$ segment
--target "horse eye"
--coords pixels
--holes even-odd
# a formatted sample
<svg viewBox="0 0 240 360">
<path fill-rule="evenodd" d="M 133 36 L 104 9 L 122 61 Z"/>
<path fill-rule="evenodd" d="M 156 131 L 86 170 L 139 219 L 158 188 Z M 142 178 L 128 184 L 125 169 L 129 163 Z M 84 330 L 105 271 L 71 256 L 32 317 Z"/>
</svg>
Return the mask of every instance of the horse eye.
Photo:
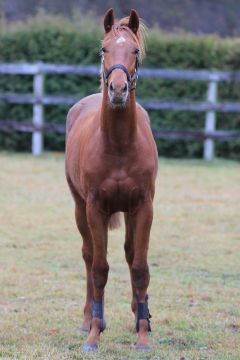
<svg viewBox="0 0 240 360">
<path fill-rule="evenodd" d="M 137 55 L 139 54 L 139 49 L 137 48 L 134 50 L 134 54 Z"/>
<path fill-rule="evenodd" d="M 106 48 L 102 47 L 104 48 L 101 48 L 101 52 L 104 53 L 106 52 Z"/>
</svg>

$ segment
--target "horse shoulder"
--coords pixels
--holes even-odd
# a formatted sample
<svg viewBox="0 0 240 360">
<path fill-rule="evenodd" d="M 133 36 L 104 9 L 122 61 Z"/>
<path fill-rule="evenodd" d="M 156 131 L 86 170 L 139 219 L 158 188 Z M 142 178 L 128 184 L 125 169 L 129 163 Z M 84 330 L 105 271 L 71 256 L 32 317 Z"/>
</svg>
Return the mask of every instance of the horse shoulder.
<svg viewBox="0 0 240 360">
<path fill-rule="evenodd" d="M 149 168 L 152 174 L 154 174 L 154 178 L 156 178 L 156 176 L 158 168 L 158 153 L 156 144 L 152 133 L 150 120 L 149 116 L 147 112 L 141 105 L 137 103 L 137 108 L 139 123 L 139 143 L 141 147 L 141 152 L 139 153 L 145 152 L 145 156 L 141 157 L 141 159 L 146 167 L 146 170 L 149 171 Z M 145 159 L 149 159 L 146 163 Z"/>
<path fill-rule="evenodd" d="M 144 138 L 144 142 L 147 138 L 149 140 L 147 141 L 155 144 L 155 143 L 152 132 L 151 127 L 150 119 L 148 114 L 147 112 L 141 105 L 137 104 L 137 109 L 138 125 L 139 135 L 141 139 Z"/>
<path fill-rule="evenodd" d="M 141 113 L 141 116 L 147 124 L 149 124 L 150 127 L 150 119 L 147 111 L 138 103 L 137 104 L 137 110 L 140 115 Z"/>
<path fill-rule="evenodd" d="M 67 116 L 66 125 L 66 134 L 68 135 L 71 129 L 77 124 L 81 123 L 83 120 L 88 118 L 99 111 L 101 105 L 102 99 L 102 95 L 101 93 L 97 93 L 86 97 L 82 99 L 72 106 L 69 111 Z"/>
</svg>

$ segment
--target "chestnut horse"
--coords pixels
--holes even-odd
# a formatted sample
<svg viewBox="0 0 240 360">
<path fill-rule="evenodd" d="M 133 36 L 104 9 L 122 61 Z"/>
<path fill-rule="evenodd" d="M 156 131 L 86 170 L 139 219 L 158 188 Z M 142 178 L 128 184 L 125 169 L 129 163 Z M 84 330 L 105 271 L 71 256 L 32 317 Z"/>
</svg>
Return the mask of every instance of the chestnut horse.
<svg viewBox="0 0 240 360">
<path fill-rule="evenodd" d="M 147 262 L 147 256 L 150 230 L 153 216 L 153 201 L 158 160 L 156 146 L 153 138 L 147 113 L 136 101 L 135 93 L 138 63 L 144 55 L 143 26 L 136 11 L 132 9 L 130 16 L 114 23 L 113 8 L 105 14 L 104 23 L 105 33 L 102 45 L 102 93 L 91 95 L 81 100 L 70 109 L 67 119 L 66 166 L 66 177 L 75 202 L 75 214 L 77 226 L 83 239 L 82 255 L 86 265 L 87 279 L 87 293 L 82 330 L 90 332 L 83 348 L 85 352 L 97 349 L 100 338 L 100 333 L 105 329 L 104 310 L 104 289 L 107 281 L 109 268 L 107 260 L 107 235 L 108 227 L 113 228 L 119 224 L 119 212 L 124 212 L 126 229 L 125 244 L 125 252 L 130 271 L 132 287 L 132 310 L 135 315 L 138 336 L 136 348 L 141 351 L 149 350 L 148 333 L 150 326 L 147 290 L 150 278 Z"/>
</svg>

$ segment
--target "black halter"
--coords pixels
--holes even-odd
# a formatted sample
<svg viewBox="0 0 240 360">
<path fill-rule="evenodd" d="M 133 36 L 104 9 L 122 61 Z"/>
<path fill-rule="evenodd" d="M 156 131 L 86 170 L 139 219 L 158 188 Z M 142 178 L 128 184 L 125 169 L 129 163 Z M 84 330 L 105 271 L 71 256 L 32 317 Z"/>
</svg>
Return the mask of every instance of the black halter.
<svg viewBox="0 0 240 360">
<path fill-rule="evenodd" d="M 136 82 L 138 78 L 138 74 L 137 73 L 139 65 L 139 59 L 138 52 L 136 52 L 135 57 L 135 67 L 134 72 L 131 76 L 129 73 L 127 69 L 124 65 L 120 64 L 115 64 L 110 67 L 107 71 L 103 71 L 103 78 L 106 85 L 107 87 L 108 85 L 108 78 L 112 72 L 113 70 L 118 69 L 122 70 L 126 74 L 129 87 L 130 91 L 135 89 L 136 87 Z M 104 59 L 103 61 L 103 67 L 104 65 Z"/>
</svg>

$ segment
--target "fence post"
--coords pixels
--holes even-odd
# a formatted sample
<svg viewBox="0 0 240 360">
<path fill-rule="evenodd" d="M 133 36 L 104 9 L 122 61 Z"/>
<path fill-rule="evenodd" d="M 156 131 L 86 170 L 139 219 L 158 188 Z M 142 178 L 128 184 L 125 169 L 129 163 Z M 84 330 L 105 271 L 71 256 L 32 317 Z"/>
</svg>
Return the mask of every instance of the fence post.
<svg viewBox="0 0 240 360">
<path fill-rule="evenodd" d="M 44 77 L 42 73 L 40 71 L 40 67 L 37 67 L 37 71 L 33 79 L 33 90 L 34 96 L 40 99 L 43 95 L 44 91 Z M 43 151 L 43 135 L 42 131 L 34 131 L 32 134 L 32 154 L 35 156 L 41 155 Z M 37 101 L 33 106 L 33 120 L 32 118 L 33 125 L 40 126 L 42 126 L 44 122 L 43 106 L 41 102 Z"/>
<path fill-rule="evenodd" d="M 207 94 L 207 101 L 215 104 L 217 100 L 217 87 L 218 77 L 214 75 L 210 77 Z M 206 113 L 205 122 L 205 132 L 211 132 L 215 131 L 216 121 L 216 112 L 214 111 L 209 111 Z M 214 156 L 214 140 L 212 139 L 206 139 L 204 142 L 204 160 L 209 161 L 213 160 Z"/>
</svg>

